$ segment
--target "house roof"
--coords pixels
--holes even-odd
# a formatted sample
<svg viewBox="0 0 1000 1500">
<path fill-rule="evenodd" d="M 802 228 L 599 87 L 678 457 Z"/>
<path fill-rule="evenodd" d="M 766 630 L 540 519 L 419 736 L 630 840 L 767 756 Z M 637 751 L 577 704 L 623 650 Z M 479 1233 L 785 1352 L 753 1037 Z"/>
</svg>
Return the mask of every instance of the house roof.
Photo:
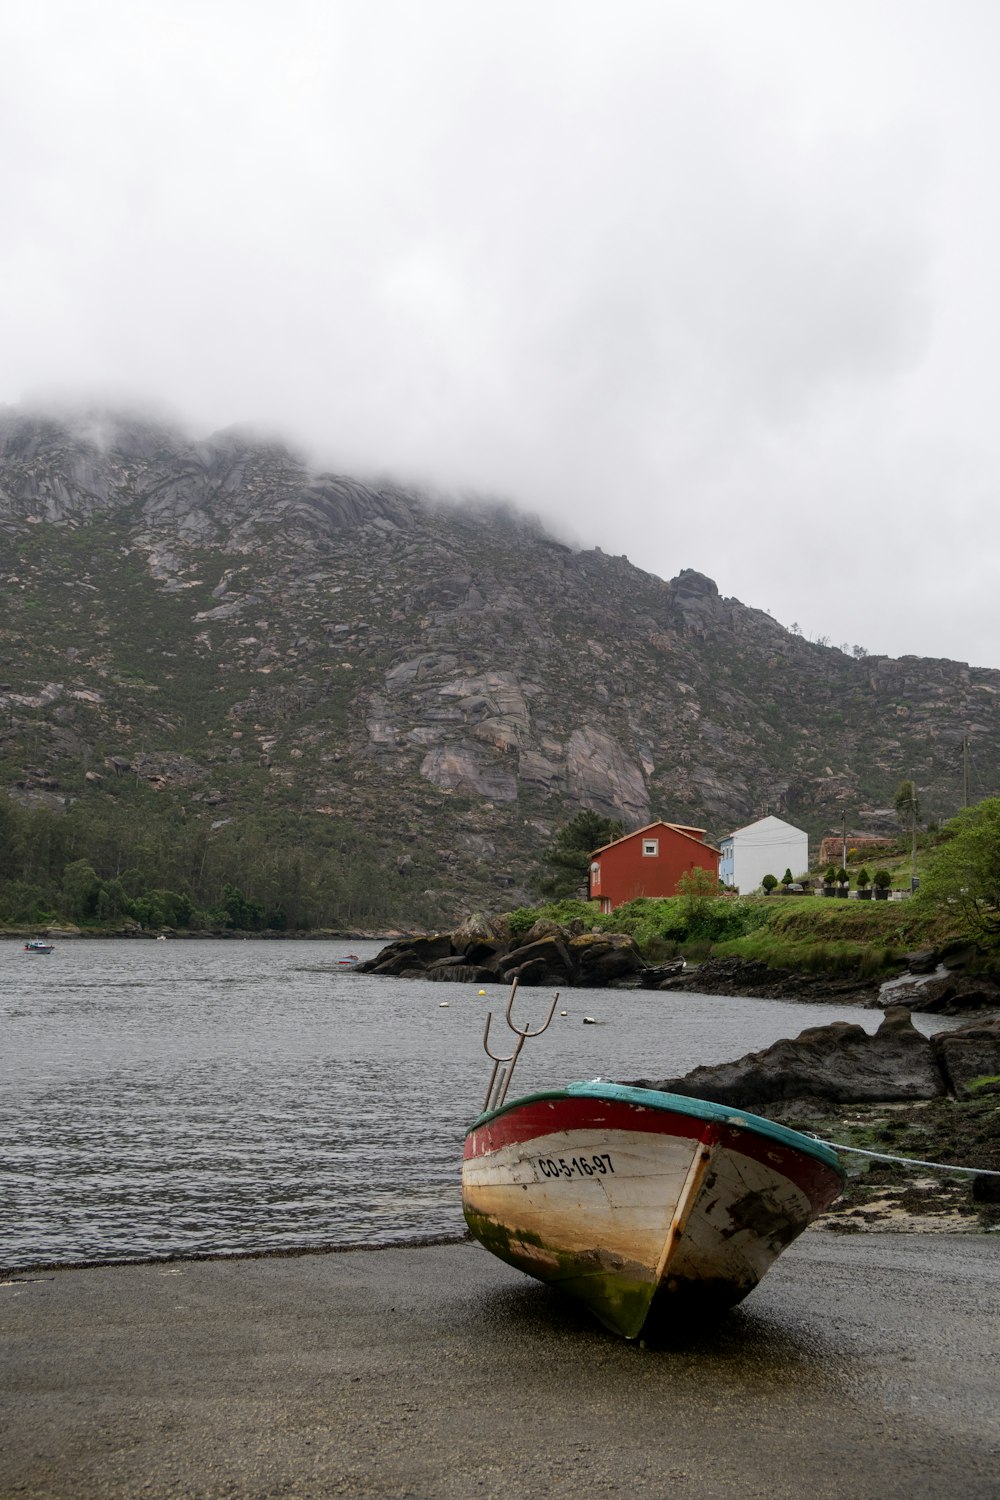
<svg viewBox="0 0 1000 1500">
<path fill-rule="evenodd" d="M 703 835 L 706 830 L 686 825 L 671 823 L 664 820 L 657 820 L 622 836 L 591 852 L 591 859 L 616 846 L 657 829 L 666 829 L 697 844 L 701 848 L 707 849 L 717 854 L 722 851 L 694 835 Z"/>
<path fill-rule="evenodd" d="M 797 833 L 805 833 L 806 831 L 798 828 L 785 820 L 769 814 L 749 824 L 736 829 L 725 837 L 732 838 L 738 834 L 747 832 L 766 822 L 773 821 Z"/>
</svg>

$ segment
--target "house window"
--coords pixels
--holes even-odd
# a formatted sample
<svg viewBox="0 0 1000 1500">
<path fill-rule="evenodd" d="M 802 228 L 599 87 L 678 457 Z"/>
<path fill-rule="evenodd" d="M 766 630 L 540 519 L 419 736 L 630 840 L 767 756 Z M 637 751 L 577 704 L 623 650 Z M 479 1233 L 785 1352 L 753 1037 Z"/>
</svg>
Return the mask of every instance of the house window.
<svg viewBox="0 0 1000 1500">
<path fill-rule="evenodd" d="M 644 857 L 657 857 L 659 850 L 659 842 L 657 838 L 643 839 L 642 853 Z"/>
</svg>

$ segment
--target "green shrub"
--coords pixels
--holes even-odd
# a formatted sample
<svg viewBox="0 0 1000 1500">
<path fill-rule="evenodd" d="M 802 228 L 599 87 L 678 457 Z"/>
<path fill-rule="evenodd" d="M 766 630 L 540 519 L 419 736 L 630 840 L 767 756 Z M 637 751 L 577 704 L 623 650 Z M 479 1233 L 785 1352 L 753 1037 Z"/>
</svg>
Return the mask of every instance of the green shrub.
<svg viewBox="0 0 1000 1500">
<path fill-rule="evenodd" d="M 565 926 L 575 921 L 582 921 L 587 928 L 593 926 L 598 916 L 597 904 L 583 900 L 568 898 L 546 904 L 537 909 L 535 919 L 545 918 Z"/>
<path fill-rule="evenodd" d="M 751 898 L 724 898 L 691 900 L 684 897 L 668 898 L 641 898 L 617 908 L 613 913 L 597 917 L 594 924 L 598 930 L 620 932 L 632 935 L 643 952 L 648 954 L 654 946 L 666 943 L 687 944 L 695 941 L 712 943 L 745 935 L 766 924 L 769 918 L 768 909 L 758 900 Z"/>
<path fill-rule="evenodd" d="M 527 933 L 539 918 L 539 913 L 535 908 L 519 907 L 506 915 L 509 922 L 511 931 L 513 937 L 520 937 Z"/>
<path fill-rule="evenodd" d="M 599 919 L 596 903 L 573 899 L 565 899 L 541 904 L 536 907 L 520 907 L 506 914 L 511 926 L 512 935 L 516 938 L 523 937 L 538 920 L 547 920 L 566 926 L 579 920 L 588 931 Z"/>
<path fill-rule="evenodd" d="M 598 916 L 594 924 L 597 930 L 626 933 L 634 937 L 644 953 L 653 942 L 666 941 L 681 942 L 688 934 L 688 927 L 683 910 L 684 904 L 679 898 L 640 898 L 624 904 L 611 913 Z"/>
</svg>

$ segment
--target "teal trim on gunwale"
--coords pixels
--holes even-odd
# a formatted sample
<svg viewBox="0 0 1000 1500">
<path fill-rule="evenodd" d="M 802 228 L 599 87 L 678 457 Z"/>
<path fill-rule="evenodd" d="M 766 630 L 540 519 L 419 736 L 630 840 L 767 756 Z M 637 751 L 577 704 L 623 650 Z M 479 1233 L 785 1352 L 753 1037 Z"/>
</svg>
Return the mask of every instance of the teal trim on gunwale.
<svg viewBox="0 0 1000 1500">
<path fill-rule="evenodd" d="M 785 1147 L 798 1150 L 820 1161 L 846 1180 L 845 1170 L 836 1153 L 820 1142 L 788 1127 L 740 1109 L 696 1098 L 609 1082 L 591 1081 L 570 1083 L 563 1089 L 546 1090 L 511 1100 L 496 1110 L 487 1112 L 474 1121 L 468 1133 L 526 1103 L 570 1097 L 585 1097 L 630 1103 L 646 1108 L 667 1110 L 718 1123 L 742 1126 Z"/>
</svg>

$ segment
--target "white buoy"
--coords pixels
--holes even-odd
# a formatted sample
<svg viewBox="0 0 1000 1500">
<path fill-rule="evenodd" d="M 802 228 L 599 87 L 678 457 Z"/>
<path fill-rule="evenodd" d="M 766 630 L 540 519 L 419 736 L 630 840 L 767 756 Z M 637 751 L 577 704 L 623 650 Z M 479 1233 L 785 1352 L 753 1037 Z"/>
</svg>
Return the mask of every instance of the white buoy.
<svg viewBox="0 0 1000 1500">
<path fill-rule="evenodd" d="M 449 1008 L 449 1002 L 439 1002 L 439 1008 Z"/>
<path fill-rule="evenodd" d="M 583 1024 L 597 1024 L 596 1019 L 590 1016 L 585 1016 L 581 1019 L 583 1019 Z"/>
<path fill-rule="evenodd" d="M 560 1016 L 563 1017 L 567 1016 L 568 1012 L 565 1010 L 561 1010 L 560 1012 Z"/>
</svg>

